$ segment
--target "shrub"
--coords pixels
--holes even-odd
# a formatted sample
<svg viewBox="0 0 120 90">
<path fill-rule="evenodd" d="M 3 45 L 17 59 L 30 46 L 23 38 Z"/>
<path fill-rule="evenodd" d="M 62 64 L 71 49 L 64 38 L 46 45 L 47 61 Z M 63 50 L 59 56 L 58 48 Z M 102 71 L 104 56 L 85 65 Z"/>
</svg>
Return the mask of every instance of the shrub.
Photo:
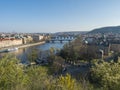
<svg viewBox="0 0 120 90">
<path fill-rule="evenodd" d="M 102 87 L 109 90 L 120 90 L 120 86 L 119 88 L 120 84 L 120 63 L 108 62 L 103 61 L 100 63 L 95 63 L 95 66 L 92 67 L 90 75 L 90 81 L 96 85 L 100 87 Z"/>
</svg>

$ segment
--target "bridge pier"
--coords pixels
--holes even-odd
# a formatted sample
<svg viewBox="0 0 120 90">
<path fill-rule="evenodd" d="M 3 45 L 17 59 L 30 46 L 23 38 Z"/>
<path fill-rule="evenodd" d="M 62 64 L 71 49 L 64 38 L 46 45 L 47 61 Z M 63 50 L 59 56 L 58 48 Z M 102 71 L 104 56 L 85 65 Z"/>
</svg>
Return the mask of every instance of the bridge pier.
<svg viewBox="0 0 120 90">
<path fill-rule="evenodd" d="M 50 43 L 50 40 L 47 40 L 46 43 Z"/>
<path fill-rule="evenodd" d="M 68 40 L 70 44 L 71 41 L 72 40 Z"/>
<path fill-rule="evenodd" d="M 62 39 L 61 41 L 60 39 L 60 43 L 63 43 Z"/>
<path fill-rule="evenodd" d="M 54 40 L 52 40 L 52 43 L 54 43 Z"/>
</svg>

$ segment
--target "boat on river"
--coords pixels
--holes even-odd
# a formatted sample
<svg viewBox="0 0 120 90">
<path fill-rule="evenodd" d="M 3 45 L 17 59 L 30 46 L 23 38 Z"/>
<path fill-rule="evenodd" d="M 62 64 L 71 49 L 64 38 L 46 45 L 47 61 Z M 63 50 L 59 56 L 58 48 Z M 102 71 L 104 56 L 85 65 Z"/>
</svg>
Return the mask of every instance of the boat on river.
<svg viewBox="0 0 120 90">
<path fill-rule="evenodd" d="M 6 49 L 6 52 L 17 51 L 19 49 L 16 47 L 12 48 L 10 48 Z"/>
<path fill-rule="evenodd" d="M 1 50 L 0 49 L 0 53 L 6 52 L 17 51 L 19 49 L 16 47 L 12 47 L 14 48 L 9 48 Z"/>
</svg>

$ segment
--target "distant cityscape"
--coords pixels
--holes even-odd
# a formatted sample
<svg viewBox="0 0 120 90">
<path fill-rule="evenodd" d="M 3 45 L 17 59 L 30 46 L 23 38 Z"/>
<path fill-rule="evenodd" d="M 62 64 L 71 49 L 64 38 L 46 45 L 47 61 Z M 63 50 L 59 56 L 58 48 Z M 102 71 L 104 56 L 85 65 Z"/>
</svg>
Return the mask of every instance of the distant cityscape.
<svg viewBox="0 0 120 90">
<path fill-rule="evenodd" d="M 86 43 L 90 45 L 98 45 L 109 46 L 111 44 L 116 44 L 116 45 L 118 44 L 119 46 L 120 42 L 120 34 L 118 33 L 113 33 L 116 31 L 112 32 L 109 32 L 109 29 L 107 33 L 102 32 L 104 33 L 99 32 L 99 29 L 97 33 L 94 29 L 93 31 L 87 32 L 89 31 L 79 31 L 65 32 L 49 33 L 4 33 L 6 32 L 0 33 L 0 48 L 11 46 L 13 46 L 32 43 L 43 41 L 47 41 L 51 39 L 51 41 L 59 40 L 59 41 L 63 39 L 66 40 L 70 41 L 68 40 L 72 39 L 71 40 L 74 38 L 79 36 L 82 37 L 83 43 Z"/>
</svg>

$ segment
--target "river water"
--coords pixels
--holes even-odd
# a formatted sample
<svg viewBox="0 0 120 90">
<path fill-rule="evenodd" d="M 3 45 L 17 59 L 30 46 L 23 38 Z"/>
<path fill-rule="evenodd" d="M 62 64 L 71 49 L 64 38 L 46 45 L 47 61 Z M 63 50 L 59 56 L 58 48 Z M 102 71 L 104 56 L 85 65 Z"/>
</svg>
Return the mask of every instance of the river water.
<svg viewBox="0 0 120 90">
<path fill-rule="evenodd" d="M 58 49 L 62 49 L 64 45 L 64 44 L 69 43 L 67 41 L 65 42 L 61 42 L 63 43 L 58 42 L 52 43 L 47 43 L 40 45 L 28 47 L 19 49 L 16 51 L 4 53 L 0 53 L 1 57 L 2 56 L 6 54 L 11 54 L 17 57 L 21 62 L 22 63 L 29 63 L 27 56 L 29 55 L 30 51 L 34 48 L 38 49 L 37 50 L 42 52 L 42 56 L 45 56 L 47 54 L 44 52 L 48 50 L 52 47 Z"/>
</svg>

